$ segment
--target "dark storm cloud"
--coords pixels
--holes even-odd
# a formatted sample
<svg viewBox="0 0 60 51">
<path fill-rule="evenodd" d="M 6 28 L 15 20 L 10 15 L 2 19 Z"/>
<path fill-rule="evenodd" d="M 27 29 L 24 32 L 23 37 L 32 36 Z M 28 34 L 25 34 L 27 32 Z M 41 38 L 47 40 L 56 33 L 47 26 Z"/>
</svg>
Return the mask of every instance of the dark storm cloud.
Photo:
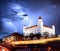
<svg viewBox="0 0 60 51">
<path fill-rule="evenodd" d="M 51 4 L 58 4 L 59 5 L 60 4 L 60 0 L 51 0 Z"/>
</svg>

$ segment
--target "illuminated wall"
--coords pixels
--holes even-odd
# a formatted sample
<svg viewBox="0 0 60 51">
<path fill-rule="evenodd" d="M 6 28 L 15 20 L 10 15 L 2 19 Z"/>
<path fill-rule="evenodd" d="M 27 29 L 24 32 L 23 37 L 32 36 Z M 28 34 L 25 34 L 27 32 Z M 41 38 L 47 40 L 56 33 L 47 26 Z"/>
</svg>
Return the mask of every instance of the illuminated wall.
<svg viewBox="0 0 60 51">
<path fill-rule="evenodd" d="M 29 36 L 31 32 L 32 33 L 35 34 L 40 33 L 43 37 L 44 33 L 44 32 L 48 32 L 49 33 L 49 37 L 51 37 L 51 35 L 55 35 L 55 26 L 53 24 L 52 27 L 45 26 L 43 25 L 43 21 L 41 17 L 41 15 L 38 19 L 37 25 L 36 25 L 29 27 L 24 26 L 23 30 L 24 36 Z"/>
</svg>

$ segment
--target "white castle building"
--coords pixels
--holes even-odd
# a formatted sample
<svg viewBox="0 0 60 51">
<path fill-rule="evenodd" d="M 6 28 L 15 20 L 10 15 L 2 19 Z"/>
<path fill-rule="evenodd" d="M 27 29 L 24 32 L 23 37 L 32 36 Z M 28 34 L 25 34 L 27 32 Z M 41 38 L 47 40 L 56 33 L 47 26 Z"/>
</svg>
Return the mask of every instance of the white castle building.
<svg viewBox="0 0 60 51">
<path fill-rule="evenodd" d="M 28 36 L 32 33 L 35 34 L 40 33 L 43 37 L 44 32 L 47 32 L 51 38 L 51 35 L 55 35 L 55 25 L 53 25 L 50 27 L 49 27 L 45 25 L 43 25 L 43 21 L 40 15 L 38 19 L 37 25 L 34 25 L 30 27 L 26 27 L 24 24 L 23 30 L 24 36 Z"/>
</svg>

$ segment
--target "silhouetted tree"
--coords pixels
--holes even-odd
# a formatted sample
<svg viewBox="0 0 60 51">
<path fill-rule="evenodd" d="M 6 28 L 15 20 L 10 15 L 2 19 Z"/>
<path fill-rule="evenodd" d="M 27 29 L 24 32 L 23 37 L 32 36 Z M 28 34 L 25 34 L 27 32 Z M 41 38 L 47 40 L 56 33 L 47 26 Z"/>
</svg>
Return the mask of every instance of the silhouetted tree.
<svg viewBox="0 0 60 51">
<path fill-rule="evenodd" d="M 58 35 L 56 33 L 54 37 L 58 37 Z"/>
<path fill-rule="evenodd" d="M 43 36 L 46 38 L 49 37 L 49 33 L 48 32 L 44 32 Z"/>
<path fill-rule="evenodd" d="M 32 40 L 34 36 L 34 34 L 32 33 L 30 33 L 30 39 Z"/>
<path fill-rule="evenodd" d="M 39 33 L 35 34 L 35 38 L 36 36 L 39 40 L 41 36 L 41 35 L 42 34 Z"/>
</svg>

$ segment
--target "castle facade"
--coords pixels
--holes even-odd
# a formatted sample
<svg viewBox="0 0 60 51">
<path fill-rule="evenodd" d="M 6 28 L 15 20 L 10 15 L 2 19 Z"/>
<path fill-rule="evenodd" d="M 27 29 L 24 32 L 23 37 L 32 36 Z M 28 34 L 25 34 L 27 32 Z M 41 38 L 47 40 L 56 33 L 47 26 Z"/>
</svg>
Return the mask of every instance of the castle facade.
<svg viewBox="0 0 60 51">
<path fill-rule="evenodd" d="M 37 25 L 32 25 L 34 26 L 26 27 L 24 24 L 23 30 L 24 36 L 28 36 L 32 33 L 35 34 L 40 33 L 43 37 L 44 33 L 46 33 L 47 32 L 51 38 L 51 35 L 55 35 L 55 25 L 53 25 L 50 27 L 43 24 L 43 20 L 40 15 L 38 19 Z"/>
</svg>

